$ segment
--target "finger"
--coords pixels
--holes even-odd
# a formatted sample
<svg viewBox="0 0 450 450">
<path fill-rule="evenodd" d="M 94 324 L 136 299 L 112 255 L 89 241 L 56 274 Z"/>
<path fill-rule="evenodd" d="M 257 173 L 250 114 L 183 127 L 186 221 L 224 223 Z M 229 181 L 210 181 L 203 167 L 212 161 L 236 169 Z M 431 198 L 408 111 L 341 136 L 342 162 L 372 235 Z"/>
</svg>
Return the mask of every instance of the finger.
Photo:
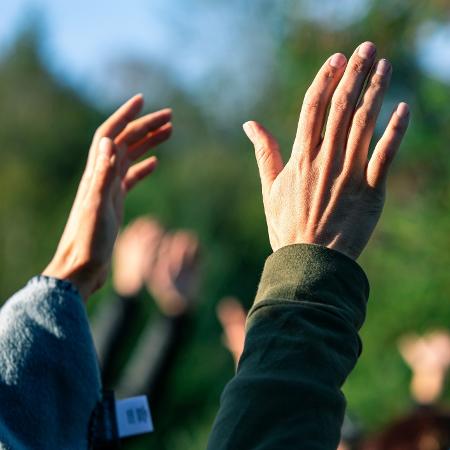
<svg viewBox="0 0 450 450">
<path fill-rule="evenodd" d="M 100 194 L 104 192 L 112 185 L 117 169 L 116 149 L 112 140 L 105 137 L 100 140 L 98 147 L 99 147 L 91 185 L 89 192 L 90 195 L 95 195 L 95 191 Z"/>
<path fill-rule="evenodd" d="M 149 234 L 149 228 L 153 229 L 154 226 L 156 228 L 160 225 L 155 221 L 151 221 L 149 225 L 149 219 L 146 217 L 139 217 L 130 223 L 125 229 L 122 234 L 132 237 L 139 241 L 145 236 Z"/>
<path fill-rule="evenodd" d="M 190 233 L 190 236 L 186 252 L 186 260 L 187 260 L 189 264 L 193 264 L 197 263 L 198 260 L 200 255 L 200 243 L 198 237 L 194 234 Z"/>
<path fill-rule="evenodd" d="M 152 156 L 134 165 L 129 168 L 123 182 L 126 191 L 130 190 L 140 181 L 146 177 L 150 174 L 156 169 L 157 165 L 157 158 L 154 156 Z"/>
<path fill-rule="evenodd" d="M 152 236 L 155 234 L 159 234 L 163 232 L 163 228 L 159 221 L 151 216 L 146 215 L 144 216 L 140 216 L 135 222 L 139 227 L 139 232 L 147 236 Z"/>
<path fill-rule="evenodd" d="M 170 246 L 168 258 L 169 258 L 169 264 L 170 270 L 173 276 L 175 276 L 179 274 L 183 266 L 185 259 L 186 246 L 188 242 L 188 233 L 184 231 L 178 231 L 174 233 L 174 234 L 170 242 Z"/>
<path fill-rule="evenodd" d="M 237 322 L 245 323 L 247 315 L 245 310 L 239 300 L 233 297 L 226 297 L 221 299 L 216 308 L 217 314 L 218 317 L 223 326 L 231 325 Z"/>
<path fill-rule="evenodd" d="M 293 149 L 295 153 L 300 153 L 304 149 L 312 150 L 317 148 L 321 140 L 322 133 L 324 126 L 327 110 L 332 96 L 344 72 L 344 68 L 347 62 L 346 58 L 342 53 L 337 53 L 329 58 L 319 71 L 316 76 L 313 82 L 307 91 L 302 105 L 296 137 Z"/>
<path fill-rule="evenodd" d="M 175 235 L 179 235 L 179 239 L 177 243 L 177 246 L 180 250 L 182 257 L 182 262 L 184 266 L 191 266 L 195 264 L 199 251 L 199 244 L 197 236 L 191 232 L 187 231 L 180 231 Z"/>
<path fill-rule="evenodd" d="M 163 125 L 170 121 L 172 113 L 171 109 L 167 108 L 144 116 L 128 124 L 115 140 L 116 144 L 120 145 L 124 144 L 130 146 L 142 139 L 150 132 L 155 131 Z"/>
<path fill-rule="evenodd" d="M 170 249 L 172 238 L 172 234 L 170 233 L 166 233 L 163 237 L 158 250 L 158 258 L 159 262 L 163 264 L 165 269 L 167 265 L 169 260 L 168 256 Z"/>
<path fill-rule="evenodd" d="M 330 152 L 330 156 L 342 153 L 347 141 L 348 131 L 352 117 L 366 79 L 371 69 L 374 59 L 376 51 L 375 45 L 370 42 L 365 42 L 358 47 L 350 59 L 344 74 L 339 84 L 334 93 L 332 100 L 324 138 L 324 148 Z"/>
<path fill-rule="evenodd" d="M 377 144 L 368 165 L 367 172 L 367 182 L 370 187 L 375 188 L 380 188 L 384 189 L 385 182 L 390 165 L 398 150 L 401 142 L 408 126 L 409 118 L 409 106 L 405 103 L 400 103 L 393 114 L 387 127 L 383 135 Z"/>
<path fill-rule="evenodd" d="M 366 167 L 368 151 L 385 93 L 389 85 L 392 72 L 391 64 L 386 59 L 381 59 L 376 66 L 374 72 L 371 76 L 366 90 L 358 105 L 352 121 L 346 151 L 346 164 L 351 168 L 356 165 L 361 168 Z"/>
<path fill-rule="evenodd" d="M 149 287 L 154 290 L 157 290 L 159 285 L 161 285 L 161 283 L 165 283 L 165 279 L 169 271 L 169 254 L 172 237 L 172 233 L 166 233 L 162 238 L 159 245 L 157 253 L 156 260 L 153 270 L 150 275 L 149 282 Z"/>
<path fill-rule="evenodd" d="M 146 223 L 144 227 L 141 240 L 141 244 L 145 255 L 143 266 L 143 271 L 146 282 L 150 282 L 153 274 L 158 257 L 160 247 L 165 236 L 166 230 L 155 220 L 147 216 L 142 218 Z"/>
<path fill-rule="evenodd" d="M 142 94 L 138 94 L 133 97 L 124 104 L 115 112 L 98 128 L 97 133 L 100 137 L 108 137 L 112 139 L 115 139 L 123 129 L 127 126 L 129 122 L 133 120 L 141 110 L 144 102 Z"/>
<path fill-rule="evenodd" d="M 139 236 L 143 246 L 146 250 L 147 259 L 152 259 L 155 255 L 155 251 L 164 235 L 165 231 L 159 223 L 155 221 L 154 223 L 149 224 L 142 229 Z"/>
<path fill-rule="evenodd" d="M 128 157 L 132 162 L 138 159 L 143 155 L 151 148 L 155 147 L 169 139 L 172 133 L 173 129 L 172 123 L 168 122 L 155 131 L 150 132 L 142 139 L 129 148 L 127 153 Z"/>
<path fill-rule="evenodd" d="M 256 122 L 250 121 L 242 125 L 247 136 L 253 144 L 255 149 L 255 154 L 259 170 L 263 192 L 263 193 L 267 191 L 284 166 L 277 141 L 273 138 L 263 126 Z"/>
<path fill-rule="evenodd" d="M 96 162 L 100 140 L 104 137 L 107 137 L 113 139 L 124 129 L 129 122 L 135 118 L 142 108 L 143 104 L 143 97 L 141 93 L 133 97 L 124 104 L 101 125 L 97 129 L 94 136 L 86 167 L 85 176 L 88 178 L 92 177 Z"/>
</svg>

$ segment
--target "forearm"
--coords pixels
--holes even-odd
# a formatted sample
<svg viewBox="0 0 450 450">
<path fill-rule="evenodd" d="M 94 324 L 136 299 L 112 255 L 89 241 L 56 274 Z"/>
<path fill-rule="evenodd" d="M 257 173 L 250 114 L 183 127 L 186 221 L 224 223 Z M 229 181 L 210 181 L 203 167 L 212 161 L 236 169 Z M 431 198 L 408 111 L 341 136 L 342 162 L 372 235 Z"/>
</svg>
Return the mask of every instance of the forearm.
<svg viewBox="0 0 450 450">
<path fill-rule="evenodd" d="M 34 278 L 8 301 L 0 311 L 0 445 L 17 450 L 35 448 L 46 449 L 63 448 L 69 450 L 87 448 L 90 416 L 100 396 L 100 381 L 96 356 L 82 299 L 70 283 L 40 276 Z"/>
<path fill-rule="evenodd" d="M 142 312 L 142 306 L 137 296 L 124 297 L 117 294 L 110 298 L 106 299 L 100 306 L 94 317 L 91 325 L 94 341 L 100 364 L 102 375 L 103 386 L 108 389 L 112 388 L 119 374 L 121 356 L 129 344 L 128 336 L 132 333 L 132 329 L 136 326 L 136 321 Z"/>
<path fill-rule="evenodd" d="M 236 375 L 226 388 L 221 399 L 221 406 L 210 438 L 209 449 L 247 449 L 300 448 L 336 450 L 346 402 L 340 388 L 355 364 L 360 352 L 360 343 L 357 332 L 364 319 L 368 287 L 366 279 L 360 268 L 348 258 L 336 252 L 318 246 L 296 245 L 281 249 L 269 258 L 264 271 L 255 303 L 249 314 L 245 347 Z"/>
<path fill-rule="evenodd" d="M 170 373 L 183 346 L 190 323 L 190 317 L 188 313 L 176 317 L 163 316 L 149 323 L 140 337 L 133 354 L 125 369 L 116 391 L 118 396 L 131 396 L 146 393 L 151 400 L 151 405 L 153 410 L 158 408 Z"/>
</svg>

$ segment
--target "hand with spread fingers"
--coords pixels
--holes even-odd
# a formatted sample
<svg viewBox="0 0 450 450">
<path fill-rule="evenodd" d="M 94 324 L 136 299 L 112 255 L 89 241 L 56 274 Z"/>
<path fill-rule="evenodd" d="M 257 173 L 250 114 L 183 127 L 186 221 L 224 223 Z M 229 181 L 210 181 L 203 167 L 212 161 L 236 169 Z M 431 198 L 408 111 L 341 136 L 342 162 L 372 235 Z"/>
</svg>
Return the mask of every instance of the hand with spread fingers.
<svg viewBox="0 0 450 450">
<path fill-rule="evenodd" d="M 379 219 L 384 203 L 387 173 L 407 128 L 409 119 L 409 106 L 404 103 L 398 104 L 382 136 L 368 160 L 369 148 L 376 122 L 392 72 L 391 64 L 385 59 L 376 60 L 376 49 L 373 43 L 365 42 L 358 47 L 347 63 L 345 56 L 339 53 L 329 58 L 319 71 L 305 96 L 301 112 L 296 136 L 289 161 L 284 165 L 276 140 L 259 124 L 252 121 L 244 124 L 244 130 L 254 145 L 262 186 L 263 200 L 271 246 L 274 251 L 287 245 L 301 243 L 322 245 L 338 251 L 356 260 L 367 243 Z"/>
<path fill-rule="evenodd" d="M 170 109 L 165 109 L 137 118 L 143 106 L 143 96 L 137 95 L 130 99 L 103 123 L 96 132 L 90 149 L 87 164 L 64 232 L 52 261 L 44 271 L 43 275 L 72 281 L 85 300 L 104 283 L 109 268 L 112 250 L 123 216 L 123 206 L 127 192 L 156 168 L 157 160 L 154 155 L 137 162 L 149 149 L 165 141 L 170 137 L 172 129 Z"/>
<path fill-rule="evenodd" d="M 189 311 L 197 297 L 200 279 L 200 245 L 196 235 L 188 231 L 180 230 L 172 234 L 168 233 L 163 238 L 159 247 L 157 259 L 151 266 L 151 270 L 147 270 L 144 275 L 148 291 L 152 294 L 160 309 L 165 315 L 174 317 L 182 315 Z"/>
<path fill-rule="evenodd" d="M 157 259 L 158 251 L 159 247 L 164 236 L 165 230 L 154 218 L 143 216 L 135 220 L 124 229 L 118 236 L 114 249 L 113 260 L 113 282 L 115 290 L 118 294 L 124 297 L 131 297 L 137 295 L 143 286 L 147 274 L 152 272 L 153 267 Z"/>
</svg>

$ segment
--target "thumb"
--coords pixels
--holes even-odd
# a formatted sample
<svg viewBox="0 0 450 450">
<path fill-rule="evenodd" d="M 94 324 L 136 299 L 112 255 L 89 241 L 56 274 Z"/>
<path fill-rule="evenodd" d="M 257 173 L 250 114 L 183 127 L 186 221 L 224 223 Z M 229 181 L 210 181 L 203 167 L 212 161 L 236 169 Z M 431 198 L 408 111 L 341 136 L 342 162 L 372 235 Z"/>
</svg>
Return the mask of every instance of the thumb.
<svg viewBox="0 0 450 450">
<path fill-rule="evenodd" d="M 253 144 L 255 149 L 255 154 L 257 162 L 263 190 L 264 191 L 269 188 L 278 175 L 282 170 L 284 165 L 277 141 L 263 126 L 258 123 L 253 121 L 248 122 L 244 123 L 243 128 L 247 136 Z"/>
<path fill-rule="evenodd" d="M 116 165 L 118 164 L 115 145 L 113 141 L 106 137 L 104 137 L 100 140 L 99 145 L 97 159 L 95 165 L 95 171 L 93 181 L 93 188 L 101 192 L 107 190 L 112 184 L 116 170 Z"/>
</svg>

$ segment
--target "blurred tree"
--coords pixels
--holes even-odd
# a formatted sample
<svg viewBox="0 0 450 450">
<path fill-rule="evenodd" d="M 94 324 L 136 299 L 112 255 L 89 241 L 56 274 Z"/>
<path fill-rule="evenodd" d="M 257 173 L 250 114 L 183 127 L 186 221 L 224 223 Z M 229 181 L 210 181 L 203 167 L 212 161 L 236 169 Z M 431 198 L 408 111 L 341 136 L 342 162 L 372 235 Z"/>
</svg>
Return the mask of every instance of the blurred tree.
<svg viewBox="0 0 450 450">
<path fill-rule="evenodd" d="M 0 144 L 2 159 L 0 170 L 0 264 L 7 269 L 0 274 L 0 294 L 3 299 L 32 275 L 43 268 L 48 259 L 55 244 L 55 237 L 61 228 L 64 215 L 73 194 L 74 182 L 82 167 L 92 132 L 103 116 L 84 101 L 72 90 L 54 79 L 45 68 L 40 57 L 38 28 L 30 28 L 19 36 L 15 44 L 0 62 L 0 115 L 2 122 L 0 129 Z"/>
</svg>

